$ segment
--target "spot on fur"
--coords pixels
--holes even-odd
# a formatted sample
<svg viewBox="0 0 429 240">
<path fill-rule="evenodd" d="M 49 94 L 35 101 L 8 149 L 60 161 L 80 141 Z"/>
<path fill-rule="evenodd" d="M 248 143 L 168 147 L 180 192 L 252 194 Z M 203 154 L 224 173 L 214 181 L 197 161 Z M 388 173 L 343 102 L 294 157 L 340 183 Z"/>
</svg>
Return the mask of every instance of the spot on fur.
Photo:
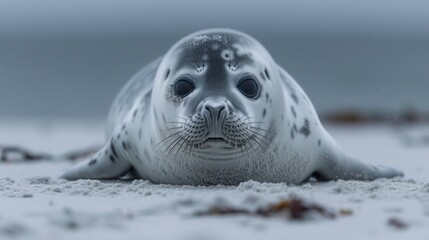
<svg viewBox="0 0 429 240">
<path fill-rule="evenodd" d="M 264 72 L 265 74 L 268 79 L 270 79 L 270 76 L 267 69 L 265 67 Z"/>
<path fill-rule="evenodd" d="M 295 109 L 292 105 L 291 107 L 291 111 L 294 117 L 296 118 L 297 116 Z"/>
<path fill-rule="evenodd" d="M 298 130 L 296 124 L 293 124 L 293 125 L 290 131 L 291 138 L 294 139 L 295 135 L 295 134 Z"/>
<path fill-rule="evenodd" d="M 298 104 L 298 98 L 295 93 L 292 93 L 291 96 L 295 103 Z"/>
<path fill-rule="evenodd" d="M 170 73 L 170 69 L 168 69 L 166 73 L 165 79 L 167 79 L 168 78 Z"/>
<path fill-rule="evenodd" d="M 307 119 L 304 120 L 304 125 L 300 128 L 299 132 L 305 136 L 306 137 L 308 137 L 311 133 L 309 120 Z"/>
<path fill-rule="evenodd" d="M 260 75 L 263 80 L 266 81 L 266 76 L 261 72 L 260 71 Z"/>
<path fill-rule="evenodd" d="M 113 143 L 112 141 L 110 147 L 112 152 L 115 157 L 118 157 L 116 150 Z"/>
<path fill-rule="evenodd" d="M 93 159 L 89 161 L 88 165 L 91 166 L 97 163 L 97 160 L 95 159 Z"/>
<path fill-rule="evenodd" d="M 133 122 L 138 112 L 138 109 L 136 109 L 133 113 Z"/>
</svg>

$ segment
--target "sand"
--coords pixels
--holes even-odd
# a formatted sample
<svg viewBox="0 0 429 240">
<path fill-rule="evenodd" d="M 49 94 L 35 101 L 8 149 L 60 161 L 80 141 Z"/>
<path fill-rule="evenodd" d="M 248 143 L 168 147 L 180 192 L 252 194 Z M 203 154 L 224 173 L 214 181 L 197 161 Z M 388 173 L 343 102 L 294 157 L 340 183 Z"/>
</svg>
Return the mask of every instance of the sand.
<svg viewBox="0 0 429 240">
<path fill-rule="evenodd" d="M 56 154 L 53 160 L 30 163 L 0 163 L 0 239 L 208 239 L 315 239 L 429 239 L 429 146 L 425 141 L 429 128 L 423 126 L 403 127 L 373 126 L 350 127 L 328 126 L 328 129 L 343 148 L 358 158 L 377 164 L 383 164 L 399 168 L 405 172 L 405 178 L 381 179 L 370 182 L 346 181 L 318 182 L 313 181 L 299 185 L 264 183 L 249 181 L 236 186 L 213 186 L 209 187 L 158 185 L 144 180 L 124 181 L 95 181 L 91 180 L 67 181 L 58 178 L 59 174 L 73 163 L 62 159 L 62 154 L 78 149 L 101 145 L 104 141 L 103 126 L 95 121 L 0 121 L 0 144 L 20 145 L 36 152 Z M 303 220 L 294 220 L 287 214 L 265 217 L 242 214 L 230 215 L 196 216 L 196 214 L 217 207 L 242 209 L 252 212 L 283 200 L 296 198 L 322 206 L 326 210 L 338 214 L 334 219 L 313 213 Z"/>
</svg>

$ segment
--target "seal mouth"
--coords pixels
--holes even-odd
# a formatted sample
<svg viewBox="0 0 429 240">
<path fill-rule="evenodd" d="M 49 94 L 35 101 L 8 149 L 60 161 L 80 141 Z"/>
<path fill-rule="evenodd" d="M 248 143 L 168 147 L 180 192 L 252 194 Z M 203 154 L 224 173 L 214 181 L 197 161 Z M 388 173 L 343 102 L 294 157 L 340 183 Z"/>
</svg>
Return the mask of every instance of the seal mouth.
<svg viewBox="0 0 429 240">
<path fill-rule="evenodd" d="M 247 142 L 239 141 L 235 141 L 235 142 L 223 137 L 208 137 L 202 144 L 211 147 L 220 147 L 223 149 L 230 149 L 242 147 L 247 144 L 245 143 Z"/>
<path fill-rule="evenodd" d="M 227 140 L 225 138 L 221 137 L 210 137 L 206 139 L 206 142 L 223 142 L 227 143 Z"/>
<path fill-rule="evenodd" d="M 224 138 L 222 137 L 209 137 L 204 141 L 204 145 L 215 146 L 229 146 L 232 144 Z"/>
</svg>

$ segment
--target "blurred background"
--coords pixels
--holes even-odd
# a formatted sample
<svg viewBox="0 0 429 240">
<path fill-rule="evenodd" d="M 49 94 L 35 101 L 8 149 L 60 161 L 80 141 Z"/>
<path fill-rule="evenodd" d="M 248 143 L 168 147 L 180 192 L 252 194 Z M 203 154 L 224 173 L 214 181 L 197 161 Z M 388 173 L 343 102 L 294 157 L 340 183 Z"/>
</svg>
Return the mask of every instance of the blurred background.
<svg viewBox="0 0 429 240">
<path fill-rule="evenodd" d="M 291 1 L 279 0 L 263 1 L 231 0 L 201 1 L 194 0 L 180 1 L 153 1 L 131 0 L 127 1 L 97 0 L 52 1 L 48 0 L 28 1 L 10 1 L 0 0 L 0 119 L 37 119 L 41 118 L 104 119 L 115 95 L 128 79 L 143 66 L 153 59 L 164 54 L 172 44 L 182 37 L 197 30 L 214 27 L 226 27 L 243 31 L 255 37 L 269 50 L 275 60 L 293 76 L 305 90 L 321 114 L 343 111 L 386 113 L 393 116 L 407 110 L 424 113 L 429 113 L 429 1 L 371 0 L 350 1 L 346 0 L 309 0 Z"/>
</svg>

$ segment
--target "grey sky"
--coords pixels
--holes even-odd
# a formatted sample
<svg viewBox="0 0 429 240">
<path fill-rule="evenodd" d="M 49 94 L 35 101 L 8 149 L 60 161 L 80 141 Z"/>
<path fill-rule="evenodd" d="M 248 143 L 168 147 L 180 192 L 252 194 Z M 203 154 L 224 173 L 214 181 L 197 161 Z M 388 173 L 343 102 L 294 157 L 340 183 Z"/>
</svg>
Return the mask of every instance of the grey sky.
<svg viewBox="0 0 429 240">
<path fill-rule="evenodd" d="M 227 26 L 233 28 L 243 28 L 247 31 L 259 31 L 280 34 L 309 32 L 323 34 L 364 34 L 384 35 L 388 34 L 405 36 L 409 34 L 420 35 L 428 35 L 429 12 L 429 2 L 422 0 L 312 0 L 288 1 L 280 0 L 260 1 L 238 0 L 233 1 L 227 0 L 206 1 L 194 0 L 179 1 L 133 0 L 124 1 L 110 0 L 76 0 L 70 1 L 58 0 L 20 1 L 0 0 L 0 34 L 32 34 L 36 35 L 47 34 L 82 34 L 119 33 L 126 34 L 139 32 L 165 34 L 169 32 L 187 32 L 202 28 Z"/>
<path fill-rule="evenodd" d="M 193 31 L 213 27 L 227 27 L 243 31 L 255 37 L 268 49 L 276 61 L 290 72 L 311 98 L 316 108 L 321 112 L 349 108 L 396 111 L 411 107 L 429 111 L 427 92 L 429 87 L 429 1 L 405 0 L 309 0 L 284 1 L 280 0 L 262 1 L 240 0 L 192 1 L 92 0 L 44 0 L 32 1 L 0 0 L 0 117 L 103 117 L 121 86 L 140 68 L 155 58 L 163 55 L 174 42 Z"/>
</svg>

